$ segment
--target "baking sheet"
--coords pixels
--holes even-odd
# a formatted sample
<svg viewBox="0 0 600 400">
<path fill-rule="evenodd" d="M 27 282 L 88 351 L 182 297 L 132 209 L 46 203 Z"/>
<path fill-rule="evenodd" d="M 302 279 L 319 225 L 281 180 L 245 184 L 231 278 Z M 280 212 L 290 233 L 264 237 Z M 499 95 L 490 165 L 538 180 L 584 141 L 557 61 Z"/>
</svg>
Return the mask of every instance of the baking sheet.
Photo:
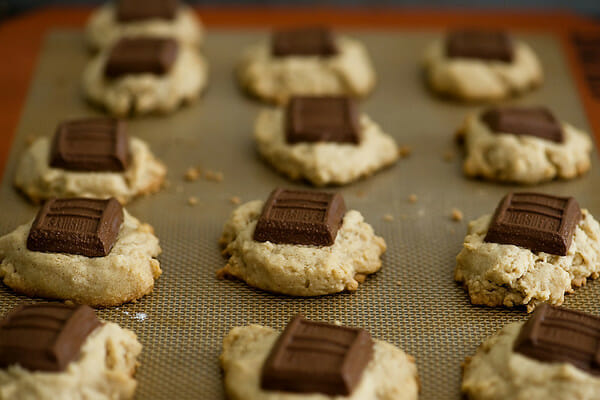
<svg viewBox="0 0 600 400">
<path fill-rule="evenodd" d="M 265 293 L 239 281 L 217 280 L 214 272 L 225 264 L 217 242 L 226 219 L 235 206 L 229 199 L 235 195 L 244 200 L 265 199 L 275 186 L 299 187 L 276 173 L 259 159 L 251 139 L 253 120 L 262 105 L 242 95 L 233 78 L 234 65 L 243 48 L 267 35 L 259 31 L 210 30 L 205 49 L 211 68 L 210 86 L 202 100 L 168 117 L 145 117 L 130 121 L 129 133 L 148 141 L 157 156 L 167 164 L 170 186 L 156 195 L 136 200 L 128 208 L 133 215 L 153 225 L 164 249 L 160 260 L 164 271 L 152 294 L 135 303 L 98 311 L 100 316 L 134 330 L 144 346 L 138 375 L 138 399 L 223 399 L 222 373 L 218 363 L 222 339 L 233 326 L 257 323 L 281 329 L 293 315 L 301 312 L 312 318 L 368 328 L 374 337 L 391 342 L 416 357 L 422 384 L 421 399 L 459 399 L 461 362 L 474 352 L 481 341 L 505 324 L 527 318 L 523 310 L 471 306 L 465 291 L 453 281 L 453 269 L 469 220 L 493 211 L 502 195 L 518 187 L 465 179 L 461 173 L 460 157 L 451 137 L 466 112 L 476 108 L 435 98 L 425 89 L 418 61 L 425 46 L 440 33 L 421 31 L 383 32 L 371 31 L 349 32 L 369 46 L 380 81 L 373 95 L 363 103 L 363 109 L 401 144 L 413 148 L 411 156 L 368 179 L 340 189 L 349 208 L 359 209 L 388 244 L 382 270 L 362 284 L 357 292 L 311 298 L 295 298 Z M 18 156 L 32 137 L 51 135 L 60 119 L 101 114 L 82 99 L 79 77 L 89 56 L 80 31 L 57 30 L 47 34 L 0 190 L 0 235 L 31 219 L 37 210 L 15 191 L 11 184 Z M 541 58 L 548 79 L 540 89 L 512 102 L 522 104 L 546 104 L 555 110 L 559 117 L 589 131 L 589 127 L 557 38 L 543 33 L 516 34 L 529 42 Z M 559 195 L 572 195 L 595 215 L 600 216 L 598 157 L 594 153 L 592 171 L 578 181 L 543 184 L 534 189 Z M 567 298 L 564 305 L 599 314 L 600 286 L 594 281 Z M 222 182 L 207 181 L 185 182 L 182 177 L 189 166 L 198 166 L 225 174 Z M 28 300 L 0 284 L 1 313 Z M 463 211 L 464 221 L 456 222 L 449 218 L 453 207 Z M 443 159 L 448 150 L 457 156 L 450 162 Z M 187 205 L 191 195 L 199 201 L 195 207 Z M 414 205 L 407 199 L 412 193 L 419 197 Z M 385 213 L 393 216 L 393 221 L 384 220 Z"/>
</svg>

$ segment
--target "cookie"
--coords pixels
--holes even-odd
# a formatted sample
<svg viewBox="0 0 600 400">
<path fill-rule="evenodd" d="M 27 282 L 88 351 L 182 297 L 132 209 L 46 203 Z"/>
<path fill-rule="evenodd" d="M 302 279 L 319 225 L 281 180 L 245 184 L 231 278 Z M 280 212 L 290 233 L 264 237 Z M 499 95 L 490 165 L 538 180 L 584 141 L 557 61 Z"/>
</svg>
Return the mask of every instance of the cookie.
<svg viewBox="0 0 600 400">
<path fill-rule="evenodd" d="M 371 92 L 375 84 L 375 73 L 366 48 L 358 41 L 342 36 L 335 36 L 326 28 L 305 28 L 275 32 L 270 42 L 264 42 L 249 47 L 244 52 L 237 68 L 238 82 L 246 91 L 264 101 L 285 104 L 292 95 L 348 95 L 362 98 Z"/>
<path fill-rule="evenodd" d="M 356 291 L 367 275 L 377 272 L 381 267 L 381 255 L 387 250 L 384 239 L 375 235 L 372 227 L 365 222 L 360 212 L 346 209 L 341 195 L 310 191 L 275 189 L 266 203 L 259 200 L 246 203 L 234 210 L 226 224 L 220 242 L 224 247 L 223 253 L 229 258 L 226 266 L 217 272 L 217 277 L 236 277 L 255 287 L 272 292 L 298 296 L 314 296 L 345 291 Z"/>
<path fill-rule="evenodd" d="M 387 134 L 365 114 L 361 114 L 353 100 L 347 97 L 300 97 L 294 96 L 285 109 L 264 109 L 256 119 L 254 131 L 254 138 L 261 156 L 276 169 L 294 180 L 304 179 L 316 186 L 347 184 L 366 176 L 394 163 L 399 157 L 397 146 L 393 138 Z"/>
<path fill-rule="evenodd" d="M 580 209 L 574 199 L 534 193 L 510 193 L 502 200 L 493 216 L 485 215 L 469 223 L 468 231 L 461 251 L 456 258 L 455 279 L 463 284 L 469 295 L 472 303 L 490 306 L 526 306 L 529 313 L 543 301 L 557 306 L 563 303 L 565 293 L 571 293 L 576 288 L 585 284 L 587 280 L 598 278 L 600 271 L 600 226 L 587 209 Z"/>
<path fill-rule="evenodd" d="M 68 300 L 93 306 L 115 306 L 138 299 L 152 291 L 155 281 L 162 273 L 159 262 L 156 258 L 161 252 L 160 246 L 151 226 L 140 222 L 123 209 L 116 199 L 103 200 L 84 198 L 51 199 L 42 207 L 33 221 L 19 227 L 11 233 L 0 237 L 0 279 L 15 291 L 29 296 Z"/>
<path fill-rule="evenodd" d="M 424 58 L 427 79 L 432 90 L 438 93 L 458 99 L 469 101 L 479 101 L 500 100 L 516 94 L 520 94 L 540 85 L 543 79 L 543 72 L 539 61 L 533 50 L 524 42 L 512 38 L 506 32 L 500 31 L 472 30 L 460 30 L 449 33 L 445 39 L 435 41 L 426 50 Z"/>
<path fill-rule="evenodd" d="M 57 303 L 41 303 L 20 306 L 10 312 L 0 324 L 0 392 L 5 400 L 30 399 L 44 400 L 73 399 L 123 400 L 133 398 L 137 383 L 133 376 L 138 365 L 137 358 L 141 352 L 142 347 L 134 333 L 113 323 L 99 320 L 92 309 L 87 306 L 69 306 Z"/>
<path fill-rule="evenodd" d="M 16 173 L 14 183 L 30 200 L 36 203 L 52 197 L 96 197 L 101 198 L 116 197 L 123 205 L 137 196 L 153 193 L 159 191 L 166 177 L 166 167 L 151 152 L 147 143 L 136 137 L 128 138 L 125 122 L 107 118 L 92 118 L 66 121 L 59 124 L 53 139 L 43 137 L 36 140 L 26 149 L 19 162 Z"/>
<path fill-rule="evenodd" d="M 267 327 L 256 325 L 233 328 L 223 341 L 223 350 L 220 359 L 224 372 L 225 388 L 228 397 L 233 400 L 276 399 L 318 400 L 337 399 L 387 399 L 404 400 L 417 399 L 419 388 L 417 370 L 414 359 L 395 346 L 380 340 L 372 340 L 366 330 L 308 321 L 298 315 L 288 325 L 283 333 Z"/>
<path fill-rule="evenodd" d="M 600 334 L 600 318 L 592 315 L 563 308 L 541 305 L 528 321 L 509 324 L 484 342 L 473 357 L 467 358 L 464 367 L 462 385 L 462 390 L 471 400 L 514 400 L 526 398 L 532 400 L 557 400 L 568 399 L 589 400 L 596 399 L 600 390 L 600 370 L 595 362 Z"/>
<path fill-rule="evenodd" d="M 191 8 L 173 0 L 120 0 L 115 3 L 109 2 L 94 12 L 87 23 L 85 35 L 88 43 L 93 49 L 101 49 L 108 48 L 120 39 L 124 37 L 143 36 L 172 37 L 180 43 L 194 47 L 198 47 L 203 41 L 203 27 Z"/>
<path fill-rule="evenodd" d="M 570 179 L 580 176 L 589 170 L 591 166 L 590 155 L 592 143 L 588 135 L 567 123 L 558 121 L 548 109 L 540 107 L 495 107 L 468 116 L 458 134 L 460 138 L 464 138 L 464 145 L 466 156 L 463 166 L 464 175 L 493 181 L 526 184 L 535 184 L 556 179 Z"/>
<path fill-rule="evenodd" d="M 205 60 L 196 49 L 177 43 L 174 39 L 151 37 L 121 38 L 112 46 L 100 52 L 85 68 L 82 81 L 84 92 L 88 100 L 106 109 L 111 114 L 117 116 L 151 114 L 166 114 L 174 111 L 185 103 L 189 103 L 199 97 L 207 82 L 208 68 Z"/>
</svg>

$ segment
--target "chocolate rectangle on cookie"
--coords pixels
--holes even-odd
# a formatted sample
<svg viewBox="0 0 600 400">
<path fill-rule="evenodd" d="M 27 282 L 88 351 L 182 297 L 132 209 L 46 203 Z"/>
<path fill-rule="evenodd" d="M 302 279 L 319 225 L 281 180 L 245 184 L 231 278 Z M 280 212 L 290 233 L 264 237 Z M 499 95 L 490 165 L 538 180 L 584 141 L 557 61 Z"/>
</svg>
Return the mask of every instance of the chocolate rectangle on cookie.
<svg viewBox="0 0 600 400">
<path fill-rule="evenodd" d="M 482 114 L 481 119 L 489 128 L 493 133 L 507 133 L 511 134 L 532 136 L 559 143 L 564 141 L 562 126 L 548 109 L 541 107 L 499 107 L 489 109 Z"/>
<path fill-rule="evenodd" d="M 512 62 L 514 57 L 514 51 L 511 37 L 505 31 L 483 30 L 468 29 L 449 32 L 446 39 L 446 55 L 450 58 L 471 58 L 491 61 L 492 60 L 507 62 Z"/>
<path fill-rule="evenodd" d="M 286 109 L 286 141 L 291 144 L 306 142 L 330 142 L 359 144 L 360 140 L 360 129 L 358 108 L 355 100 L 348 97 L 320 97 L 303 96 L 299 97 L 292 97 Z"/>
<path fill-rule="evenodd" d="M 296 316 L 287 326 L 273 347 L 263 366 L 261 378 L 261 387 L 266 390 L 274 390 L 303 393 L 317 392 L 335 396 L 346 396 L 351 394 L 360 381 L 364 370 L 373 356 L 373 344 L 370 334 L 363 329 L 340 326 L 318 322 L 309 321 L 300 316 Z"/>
<path fill-rule="evenodd" d="M 32 251 L 75 254 L 90 257 L 102 257 L 108 255 L 116 241 L 124 217 L 122 207 L 118 201 L 113 198 L 106 200 L 83 198 L 49 199 L 39 211 L 31 227 L 27 241 L 27 248 Z"/>
<path fill-rule="evenodd" d="M 119 22 L 130 22 L 151 19 L 155 19 L 174 20 L 179 4 L 178 0 L 118 0 L 116 7 L 116 17 Z"/>
<path fill-rule="evenodd" d="M 572 197 L 559 197 L 537 193 L 509 193 L 500 203 L 493 216 L 484 241 L 502 244 L 511 244 L 527 248 L 534 252 L 543 252 L 562 256 L 566 255 L 571 243 L 575 228 L 581 219 L 581 212 L 577 201 Z"/>
<path fill-rule="evenodd" d="M 88 306 L 69 306 L 58 303 L 43 303 L 41 304 L 20 306 L 10 312 L 4 320 L 0 322 L 0 367 L 4 368 L 16 364 L 31 371 L 50 371 L 54 372 L 63 371 L 69 363 L 78 357 L 82 345 L 90 333 L 102 324 L 96 316 L 93 309 Z"/>
<path fill-rule="evenodd" d="M 132 38 L 122 38 L 111 49 L 106 63 L 104 72 L 106 77 L 115 78 L 125 75 L 134 74 L 141 74 L 145 73 L 159 75 L 163 75 L 169 72 L 176 60 L 178 52 L 178 44 L 174 39 L 168 38 L 142 37 L 136 37 Z"/>
<path fill-rule="evenodd" d="M 600 318 L 593 315 L 564 308 L 543 304 L 538 306 L 535 312 L 523 326 L 514 344 L 514 351 L 534 359 L 545 362 L 565 362 L 594 375 L 600 375 Z"/>
<path fill-rule="evenodd" d="M 309 27 L 305 28 L 300 28 L 275 31 L 272 37 L 272 53 L 274 57 L 295 56 L 317 56 L 326 57 L 336 55 L 338 52 L 333 33 L 328 28 L 322 27 Z"/>
<path fill-rule="evenodd" d="M 331 246 L 335 241 L 338 231 L 342 224 L 346 209 L 343 197 L 339 194 L 333 194 L 321 192 L 296 190 L 287 190 L 279 188 L 273 191 L 264 206 L 256 226 L 254 234 L 254 240 L 261 242 L 269 241 L 274 243 L 325 246 Z"/>
<path fill-rule="evenodd" d="M 53 142 L 50 155 L 50 167 L 79 171 L 89 171 L 98 172 L 105 171 L 120 172 L 126 170 L 129 165 L 129 141 L 125 131 L 125 122 L 110 118 L 93 118 L 68 121 L 60 124 L 57 129 Z"/>
</svg>

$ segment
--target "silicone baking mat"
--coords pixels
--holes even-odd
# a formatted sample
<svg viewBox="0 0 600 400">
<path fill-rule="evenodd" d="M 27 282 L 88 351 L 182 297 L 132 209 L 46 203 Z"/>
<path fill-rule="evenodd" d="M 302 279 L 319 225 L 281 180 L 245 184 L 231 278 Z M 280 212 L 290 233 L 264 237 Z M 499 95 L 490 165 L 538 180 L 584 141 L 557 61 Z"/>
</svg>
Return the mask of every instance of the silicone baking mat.
<svg viewBox="0 0 600 400">
<path fill-rule="evenodd" d="M 152 294 L 133 304 L 99 311 L 100 316 L 134 330 L 144 346 L 138 375 L 138 399 L 222 399 L 224 394 L 218 358 L 223 337 L 234 326 L 257 323 L 281 329 L 294 314 L 301 312 L 312 318 L 368 328 L 374 337 L 393 343 L 416 357 L 422 384 L 421 399 L 459 399 L 462 360 L 473 353 L 482 340 L 507 323 L 527 318 L 523 310 L 472 306 L 465 291 L 453 281 L 453 269 L 469 220 L 491 212 L 507 191 L 520 188 L 465 179 L 461 172 L 461 156 L 453 141 L 453 131 L 473 107 L 436 98 L 425 87 L 419 62 L 423 49 L 440 32 L 349 32 L 367 44 L 380 80 L 374 94 L 363 103 L 363 109 L 401 144 L 412 148 L 412 154 L 394 166 L 365 180 L 340 189 L 349 208 L 359 209 L 388 244 L 381 271 L 371 277 L 356 292 L 312 298 L 295 298 L 270 294 L 251 288 L 239 281 L 217 280 L 214 272 L 225 264 L 217 243 L 223 224 L 235 206 L 230 199 L 236 195 L 244 201 L 266 198 L 274 186 L 303 187 L 302 183 L 292 184 L 260 161 L 251 138 L 253 121 L 261 105 L 240 93 L 234 79 L 234 66 L 243 47 L 267 36 L 265 31 L 210 31 L 204 50 L 211 65 L 210 85 L 202 100 L 168 117 L 148 117 L 131 120 L 129 134 L 148 140 L 157 156 L 168 165 L 170 186 L 155 196 L 138 199 L 127 207 L 135 216 L 154 225 L 164 251 L 160 258 L 164 272 Z M 37 210 L 14 190 L 11 183 L 18 157 L 32 137 L 52 134 L 59 119 L 101 114 L 82 100 L 80 77 L 88 57 L 81 31 L 51 31 L 43 47 L 0 192 L 0 235 L 31 219 Z M 512 102 L 523 104 L 545 104 L 556 110 L 558 116 L 585 130 L 589 128 L 558 40 L 546 33 L 519 34 L 540 54 L 547 78 L 542 88 Z M 592 171 L 579 180 L 541 185 L 535 190 L 562 195 L 574 195 L 583 207 L 600 217 L 598 157 L 594 153 Z M 566 306 L 600 314 L 600 285 L 594 281 L 566 298 Z M 187 168 L 200 165 L 205 170 L 222 172 L 224 180 L 187 182 L 182 179 Z M 2 314 L 19 303 L 31 301 L 0 285 L 0 302 Z M 453 207 L 465 214 L 462 222 L 454 222 L 450 217 Z M 414 204 L 407 200 L 412 193 L 419 198 Z M 190 197 L 198 199 L 195 206 L 187 205 Z"/>
</svg>

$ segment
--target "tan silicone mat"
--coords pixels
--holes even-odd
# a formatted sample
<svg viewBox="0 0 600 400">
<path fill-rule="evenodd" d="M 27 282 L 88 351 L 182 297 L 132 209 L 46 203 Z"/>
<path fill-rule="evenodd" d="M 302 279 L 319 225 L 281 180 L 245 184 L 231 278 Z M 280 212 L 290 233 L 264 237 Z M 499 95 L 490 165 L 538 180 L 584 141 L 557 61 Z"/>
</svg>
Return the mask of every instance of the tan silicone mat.
<svg viewBox="0 0 600 400">
<path fill-rule="evenodd" d="M 474 108 L 434 98 L 424 87 L 418 61 L 425 46 L 438 35 L 434 32 L 351 32 L 369 47 L 380 81 L 373 95 L 364 104 L 364 110 L 401 144 L 413 147 L 413 154 L 392 167 L 368 179 L 340 189 L 349 207 L 360 210 L 388 244 L 381 271 L 368 279 L 357 292 L 305 299 L 274 295 L 250 288 L 240 281 L 219 281 L 214 272 L 225 264 L 217 243 L 223 224 L 234 207 L 229 198 L 237 195 L 243 200 L 264 199 L 276 185 L 294 186 L 258 159 L 251 137 L 253 120 L 261 105 L 241 95 L 234 81 L 234 65 L 243 47 L 265 36 L 265 31 L 210 31 L 205 50 L 211 66 L 210 87 L 201 101 L 168 117 L 139 118 L 130 122 L 130 133 L 148 141 L 157 155 L 168 164 L 170 187 L 159 194 L 137 200 L 128 207 L 134 215 L 154 226 L 165 251 L 160 258 L 164 272 L 152 294 L 135 303 L 99 311 L 100 316 L 134 330 L 143 344 L 137 395 L 139 399 L 223 399 L 222 374 L 218 362 L 223 337 L 233 326 L 257 323 L 281 329 L 293 314 L 301 312 L 313 319 L 332 321 L 368 328 L 374 337 L 391 342 L 416 357 L 422 384 L 421 400 L 458 399 L 462 359 L 473 353 L 480 342 L 506 323 L 526 318 L 524 311 L 471 306 L 464 290 L 452 280 L 456 254 L 460 251 L 468 220 L 493 211 L 499 199 L 514 187 L 464 179 L 461 172 L 459 155 L 451 136 L 466 112 Z M 82 100 L 79 78 L 88 56 L 79 31 L 54 31 L 47 36 L 22 117 L 0 193 L 0 235 L 8 232 L 33 217 L 37 208 L 27 203 L 11 186 L 16 162 L 29 137 L 51 135 L 58 120 L 98 113 Z M 545 104 L 555 109 L 560 117 L 584 129 L 589 128 L 558 40 L 543 33 L 522 34 L 540 56 L 548 78 L 542 88 L 516 101 L 525 104 Z M 541 185 L 538 190 L 561 195 L 574 195 L 583 206 L 600 216 L 600 176 L 596 154 L 591 172 L 579 180 Z M 600 286 L 595 282 L 567 297 L 566 306 L 600 314 Z M 189 184 L 182 179 L 187 167 L 197 165 L 225 174 L 222 183 L 200 180 Z M 0 285 L 1 312 L 29 300 Z M 465 220 L 454 223 L 449 216 L 453 208 L 462 210 Z M 449 162 L 443 158 L 449 150 L 458 156 Z M 191 195 L 199 200 L 194 208 L 186 203 Z M 408 201 L 409 194 L 416 194 L 419 200 L 413 204 Z M 393 222 L 383 219 L 385 213 L 394 216 Z"/>
</svg>

